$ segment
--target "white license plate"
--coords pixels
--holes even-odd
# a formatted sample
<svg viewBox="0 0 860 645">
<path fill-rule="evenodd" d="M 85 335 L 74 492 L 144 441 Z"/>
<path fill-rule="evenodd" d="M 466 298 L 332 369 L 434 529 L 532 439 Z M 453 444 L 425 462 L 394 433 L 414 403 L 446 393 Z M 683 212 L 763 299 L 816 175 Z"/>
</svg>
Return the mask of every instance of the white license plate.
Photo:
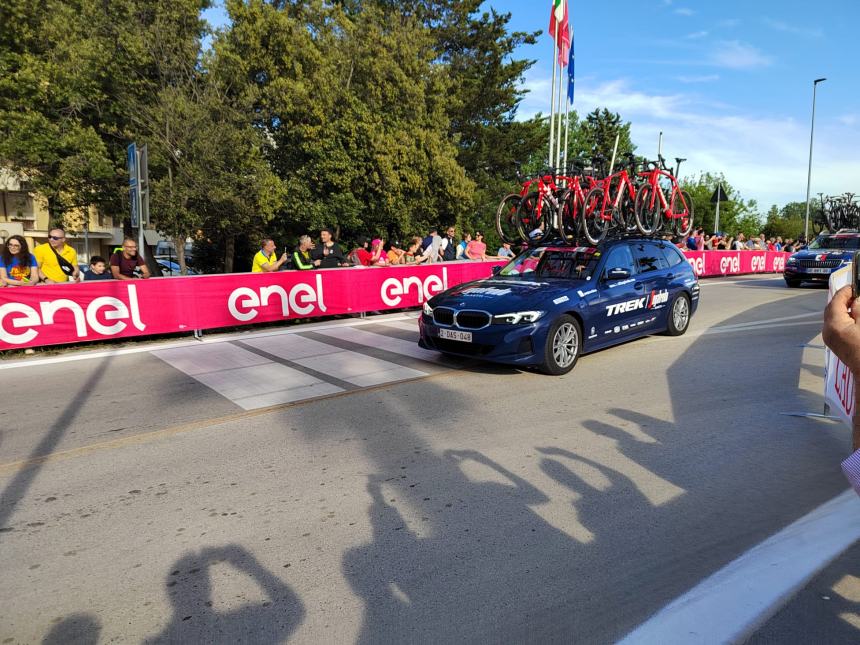
<svg viewBox="0 0 860 645">
<path fill-rule="evenodd" d="M 472 341 L 472 332 L 444 329 L 440 329 L 438 337 L 457 341 L 471 343 Z"/>
<path fill-rule="evenodd" d="M 832 272 L 832 269 L 826 268 L 810 268 L 806 270 L 808 273 L 819 274 L 828 274 Z"/>
</svg>

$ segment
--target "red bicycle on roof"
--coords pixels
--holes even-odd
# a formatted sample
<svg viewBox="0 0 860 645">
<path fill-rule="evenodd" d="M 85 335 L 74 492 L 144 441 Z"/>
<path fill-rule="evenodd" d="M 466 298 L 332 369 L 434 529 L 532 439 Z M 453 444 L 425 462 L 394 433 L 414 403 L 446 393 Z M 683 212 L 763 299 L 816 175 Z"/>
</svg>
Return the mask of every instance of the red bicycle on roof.
<svg viewBox="0 0 860 645">
<path fill-rule="evenodd" d="M 528 240 L 528 233 L 535 228 L 546 232 L 542 234 L 540 239 L 549 232 L 554 225 L 550 220 L 555 209 L 551 202 L 556 200 L 554 195 L 557 190 L 552 171 L 545 171 L 534 178 L 525 180 L 519 193 L 511 193 L 503 198 L 497 210 L 495 223 L 497 232 L 501 240 L 513 244 Z M 523 180 L 517 163 L 517 180 Z"/>
<path fill-rule="evenodd" d="M 636 198 L 636 187 L 635 183 L 637 162 L 634 153 L 627 153 L 628 163 L 626 167 L 604 179 L 588 192 L 582 204 L 581 217 L 583 234 L 591 244 L 597 244 L 605 238 L 610 229 L 615 228 L 628 233 L 636 230 L 635 214 L 632 209 Z"/>
<path fill-rule="evenodd" d="M 693 208 L 692 199 L 688 192 L 681 189 L 676 178 L 683 158 L 676 158 L 676 167 L 674 175 L 668 171 L 664 158 L 660 155 L 657 162 L 647 162 L 651 169 L 640 174 L 647 182 L 638 191 L 635 202 L 635 220 L 637 228 L 644 234 L 649 235 L 657 233 L 664 228 L 664 219 L 669 221 L 669 229 L 675 236 L 686 237 L 693 228 Z"/>
</svg>

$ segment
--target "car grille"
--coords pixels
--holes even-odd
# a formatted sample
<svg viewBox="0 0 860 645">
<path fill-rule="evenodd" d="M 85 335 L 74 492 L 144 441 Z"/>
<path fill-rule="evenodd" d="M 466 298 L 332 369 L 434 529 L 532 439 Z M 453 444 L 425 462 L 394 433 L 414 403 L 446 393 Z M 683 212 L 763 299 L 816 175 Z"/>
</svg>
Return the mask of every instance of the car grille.
<svg viewBox="0 0 860 645">
<path fill-rule="evenodd" d="M 449 326 L 453 324 L 454 310 L 442 307 L 438 307 L 433 310 L 433 318 L 435 323 Z"/>
<path fill-rule="evenodd" d="M 484 328 L 490 324 L 491 319 L 488 313 L 479 311 L 463 310 L 456 313 L 456 326 L 462 329 L 472 329 L 472 330 Z"/>
<path fill-rule="evenodd" d="M 453 353 L 462 355 L 477 356 L 485 355 L 494 349 L 492 345 L 479 344 L 475 343 L 467 343 L 435 337 L 428 337 L 426 340 L 436 349 L 440 351 Z"/>
<path fill-rule="evenodd" d="M 798 259 L 797 265 L 802 268 L 836 268 L 840 266 L 843 261 L 840 259 L 829 259 L 822 261 L 811 259 Z"/>
</svg>

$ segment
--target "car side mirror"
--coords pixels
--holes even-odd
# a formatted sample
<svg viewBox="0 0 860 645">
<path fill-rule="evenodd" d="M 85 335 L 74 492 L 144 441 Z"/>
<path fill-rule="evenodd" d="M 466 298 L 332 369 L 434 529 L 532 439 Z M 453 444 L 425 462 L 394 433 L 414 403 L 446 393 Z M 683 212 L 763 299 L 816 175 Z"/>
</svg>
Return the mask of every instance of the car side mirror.
<svg viewBox="0 0 860 645">
<path fill-rule="evenodd" d="M 500 272 L 502 268 L 501 266 L 494 266 L 492 269 L 492 274 L 494 275 L 498 275 Z"/>
<path fill-rule="evenodd" d="M 608 271 L 605 276 L 607 280 L 621 280 L 629 278 L 631 274 L 629 270 L 627 269 L 616 267 L 618 268 L 613 268 Z"/>
</svg>

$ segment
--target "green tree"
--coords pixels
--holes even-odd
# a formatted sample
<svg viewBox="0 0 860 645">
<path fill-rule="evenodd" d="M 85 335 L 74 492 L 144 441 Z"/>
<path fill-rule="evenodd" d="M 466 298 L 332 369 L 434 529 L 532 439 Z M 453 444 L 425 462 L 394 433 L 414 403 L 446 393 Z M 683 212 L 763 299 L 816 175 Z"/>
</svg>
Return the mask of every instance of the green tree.
<svg viewBox="0 0 860 645">
<path fill-rule="evenodd" d="M 719 230 L 730 236 L 736 236 L 739 231 L 748 236 L 760 234 L 762 228 L 762 224 L 755 200 L 744 200 L 736 189 L 730 185 L 722 174 L 703 173 L 696 177 L 687 177 L 680 181 L 682 188 L 688 191 L 692 198 L 694 210 L 694 226 L 703 228 L 708 232 L 715 231 L 716 203 L 711 201 L 719 183 L 729 200 L 720 203 L 720 211 Z"/>
<path fill-rule="evenodd" d="M 594 157 L 598 156 L 602 157 L 608 167 L 612 157 L 616 135 L 619 139 L 616 157 L 616 170 L 618 166 L 618 160 L 622 160 L 626 154 L 635 152 L 636 147 L 632 142 L 630 136 L 630 122 L 624 122 L 619 114 L 611 112 L 605 108 L 597 108 L 587 115 L 584 120 L 578 124 L 577 135 L 574 139 L 575 146 L 572 150 L 572 156 Z"/>
</svg>

